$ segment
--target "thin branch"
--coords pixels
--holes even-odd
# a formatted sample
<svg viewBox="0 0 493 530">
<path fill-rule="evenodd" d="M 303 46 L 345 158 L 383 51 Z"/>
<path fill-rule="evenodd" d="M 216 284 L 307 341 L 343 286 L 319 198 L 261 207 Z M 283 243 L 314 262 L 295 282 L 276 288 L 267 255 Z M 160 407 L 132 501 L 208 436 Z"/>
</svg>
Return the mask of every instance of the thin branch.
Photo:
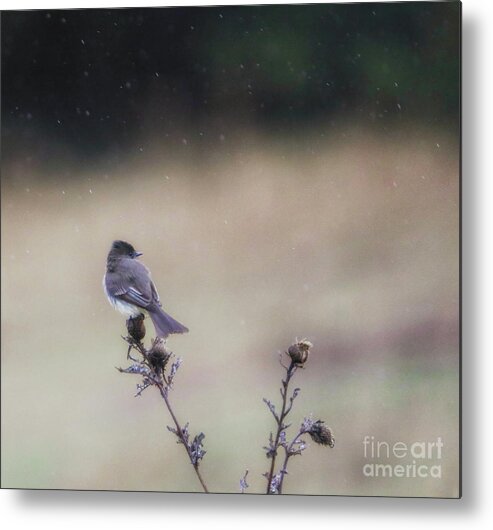
<svg viewBox="0 0 493 530">
<path fill-rule="evenodd" d="M 156 384 L 165 403 L 176 427 L 176 434 L 179 438 L 182 444 L 186 449 L 189 458 L 192 465 L 205 493 L 209 493 L 208 489 L 204 480 L 199 470 L 199 462 L 193 457 L 190 446 L 187 439 L 185 438 L 183 429 L 181 427 L 168 399 L 167 391 L 168 387 L 165 387 L 161 381 Z"/>
<path fill-rule="evenodd" d="M 240 479 L 240 489 L 242 494 L 245 493 L 246 489 L 249 488 L 249 485 L 246 480 L 249 472 L 248 468 L 245 472 L 244 476 Z"/>
<path fill-rule="evenodd" d="M 281 412 L 277 421 L 277 425 L 278 425 L 274 443 L 272 446 L 272 452 L 270 469 L 267 475 L 267 486 L 266 493 L 269 494 L 274 493 L 271 491 L 272 487 L 272 481 L 274 474 L 277 452 L 282 431 L 287 427 L 284 424 L 284 420 L 290 409 L 287 411 L 287 389 L 292 376 L 296 370 L 296 364 L 292 361 L 287 369 L 286 378 L 282 382 L 282 388 L 280 389 L 282 398 L 282 405 Z"/>
<path fill-rule="evenodd" d="M 140 396 L 143 391 L 151 385 L 155 385 L 159 390 L 161 396 L 177 429 L 168 428 L 178 437 L 179 441 L 184 447 L 200 483 L 205 493 L 210 493 L 199 469 L 199 463 L 205 452 L 201 447 L 201 443 L 204 436 L 202 432 L 189 444 L 187 427 L 182 428 L 171 406 L 168 396 L 168 392 L 171 387 L 174 376 L 181 362 L 180 358 L 173 364 L 167 379 L 164 370 L 165 366 L 170 355 L 163 361 L 162 365 L 157 366 L 151 357 L 153 349 L 148 351 L 140 341 L 136 341 L 131 337 L 125 337 L 124 340 L 129 343 L 129 348 L 127 357 L 137 363 L 126 369 L 118 368 L 119 371 L 124 373 L 139 374 L 144 377 L 143 383 L 138 386 L 138 391 L 136 395 Z M 143 361 L 137 360 L 130 356 L 130 353 L 133 348 L 142 355 Z"/>
<path fill-rule="evenodd" d="M 299 439 L 304 433 L 305 435 L 307 431 L 302 427 L 287 448 L 285 446 L 285 456 L 283 464 L 281 470 L 280 475 L 280 479 L 278 487 L 278 493 L 281 494 L 283 485 L 284 477 L 288 474 L 287 469 L 289 458 L 296 455 L 301 455 L 303 450 L 304 450 L 304 446 L 302 446 L 298 449 L 294 450 L 295 445 L 304 443 Z"/>
<path fill-rule="evenodd" d="M 277 423 L 278 421 L 279 423 L 279 417 L 275 411 L 275 407 L 272 402 L 268 400 L 265 398 L 263 398 L 264 403 L 265 403 L 274 417 Z"/>
</svg>

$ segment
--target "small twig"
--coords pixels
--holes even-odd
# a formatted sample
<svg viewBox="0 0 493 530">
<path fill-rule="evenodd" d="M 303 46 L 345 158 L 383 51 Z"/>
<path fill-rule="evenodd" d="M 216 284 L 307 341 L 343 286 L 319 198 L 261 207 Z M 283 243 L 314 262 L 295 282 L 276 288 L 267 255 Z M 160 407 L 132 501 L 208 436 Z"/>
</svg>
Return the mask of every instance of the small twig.
<svg viewBox="0 0 493 530">
<path fill-rule="evenodd" d="M 162 363 L 157 365 L 152 355 L 155 350 L 152 348 L 148 351 L 142 343 L 133 339 L 132 337 L 124 337 L 124 339 L 129 345 L 127 357 L 136 363 L 125 369 L 117 368 L 120 372 L 134 374 L 138 374 L 143 376 L 143 383 L 136 386 L 138 390 L 136 396 L 140 396 L 143 391 L 150 386 L 155 385 L 158 389 L 176 428 L 167 428 L 178 437 L 180 443 L 184 446 L 198 479 L 205 493 L 210 493 L 199 469 L 199 463 L 205 453 L 202 447 L 203 433 L 198 434 L 191 443 L 189 443 L 187 426 L 182 428 L 171 406 L 168 395 L 173 382 L 173 379 L 181 363 L 181 359 L 177 359 L 173 364 L 167 377 L 164 371 L 165 365 L 171 355 L 166 356 Z M 142 355 L 143 361 L 134 359 L 130 354 L 133 348 Z"/>
<path fill-rule="evenodd" d="M 208 489 L 204 480 L 199 470 L 199 462 L 193 457 L 191 449 L 187 439 L 185 438 L 183 429 L 181 427 L 168 399 L 168 394 L 167 389 L 170 387 L 165 387 L 162 382 L 156 383 L 156 384 L 165 403 L 176 427 L 176 431 L 173 431 L 178 437 L 183 445 L 186 449 L 189 458 L 192 465 L 205 493 L 209 493 Z"/>
<path fill-rule="evenodd" d="M 284 478 L 288 474 L 287 469 L 289 459 L 294 456 L 301 455 L 306 448 L 305 442 L 299 438 L 307 433 L 316 444 L 333 448 L 335 444 L 335 439 L 332 430 L 326 426 L 324 421 L 320 420 L 315 421 L 310 417 L 305 417 L 300 427 L 298 432 L 289 445 L 283 444 L 285 451 L 285 458 L 279 475 L 279 479 L 277 485 L 277 493 L 281 494 L 283 485 Z"/>
<path fill-rule="evenodd" d="M 277 430 L 274 443 L 272 444 L 271 453 L 272 451 L 270 469 L 267 475 L 267 485 L 266 494 L 272 494 L 272 481 L 274 474 L 275 465 L 281 434 L 286 427 L 284 424 L 284 420 L 292 405 L 292 397 L 290 406 L 287 410 L 287 388 L 292 377 L 296 370 L 296 365 L 294 361 L 291 361 L 290 365 L 286 369 L 286 378 L 282 380 L 282 388 L 280 389 L 282 398 L 282 405 L 281 412 L 276 420 L 277 424 Z M 280 363 L 284 366 L 282 362 Z"/>
<path fill-rule="evenodd" d="M 263 399 L 264 403 L 265 403 L 274 417 L 277 423 L 278 421 L 279 423 L 279 417 L 276 412 L 274 404 L 271 401 L 264 398 Z"/>
<path fill-rule="evenodd" d="M 305 447 L 302 441 L 299 441 L 300 436 L 307 433 L 302 427 L 287 448 L 285 446 L 285 457 L 282 466 L 280 474 L 280 479 L 278 487 L 278 493 L 281 494 L 283 485 L 284 477 L 288 474 L 287 469 L 289 458 L 296 455 L 301 455 Z M 297 443 L 300 447 L 295 451 L 294 448 Z"/>
<path fill-rule="evenodd" d="M 264 397 L 264 401 L 275 419 L 277 426 L 276 434 L 270 433 L 268 446 L 264 447 L 267 458 L 271 459 L 270 470 L 262 475 L 267 479 L 266 494 L 281 494 L 285 477 L 288 473 L 288 462 L 291 457 L 302 454 L 306 447 L 306 443 L 300 437 L 307 433 L 317 444 L 334 447 L 335 440 L 331 429 L 326 426 L 322 420 L 313 421 L 310 417 L 305 417 L 297 433 L 289 444 L 287 440 L 287 431 L 291 424 L 285 422 L 286 418 L 293 408 L 293 405 L 301 389 L 296 387 L 288 398 L 288 390 L 289 384 L 297 368 L 304 368 L 309 356 L 310 350 L 313 346 L 311 342 L 306 339 L 299 340 L 297 338 L 295 343 L 290 346 L 286 352 L 291 360 L 289 367 L 284 364 L 282 354 L 279 361 L 286 371 L 286 375 L 279 390 L 282 400 L 281 413 L 277 412 L 273 403 Z M 276 473 L 276 460 L 280 446 L 284 449 L 284 458 L 280 468 Z"/>
<path fill-rule="evenodd" d="M 240 489 L 242 494 L 244 493 L 249 486 L 249 485 L 246 480 L 249 472 L 248 468 L 245 472 L 244 476 L 240 480 Z"/>
</svg>

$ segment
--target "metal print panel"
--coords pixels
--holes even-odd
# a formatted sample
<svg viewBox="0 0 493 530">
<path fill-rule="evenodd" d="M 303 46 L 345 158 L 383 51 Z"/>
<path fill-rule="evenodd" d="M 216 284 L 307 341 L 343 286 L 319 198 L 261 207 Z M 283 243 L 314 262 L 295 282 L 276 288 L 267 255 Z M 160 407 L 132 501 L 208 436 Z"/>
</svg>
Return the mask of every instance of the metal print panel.
<svg viewBox="0 0 493 530">
<path fill-rule="evenodd" d="M 460 324 L 459 271 L 460 140 L 460 2 L 385 2 L 356 4 L 18 11 L 2 11 L 2 192 L 1 196 L 2 324 L 2 488 L 14 488 L 265 494 L 443 497 L 460 497 Z"/>
</svg>

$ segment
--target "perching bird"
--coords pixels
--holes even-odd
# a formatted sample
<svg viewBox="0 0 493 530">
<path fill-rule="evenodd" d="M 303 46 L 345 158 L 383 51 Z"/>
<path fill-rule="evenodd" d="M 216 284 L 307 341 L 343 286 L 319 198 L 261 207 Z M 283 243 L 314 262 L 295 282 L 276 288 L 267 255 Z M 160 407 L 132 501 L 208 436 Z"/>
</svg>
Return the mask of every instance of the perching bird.
<svg viewBox="0 0 493 530">
<path fill-rule="evenodd" d="M 109 302 L 118 310 L 128 318 L 134 318 L 147 312 L 153 323 L 158 337 L 164 338 L 171 334 L 188 332 L 187 328 L 163 311 L 157 291 L 146 266 L 136 259 L 143 254 L 135 251 L 134 246 L 124 241 L 118 240 L 113 242 L 107 258 L 106 272 L 103 279 L 103 286 Z"/>
</svg>

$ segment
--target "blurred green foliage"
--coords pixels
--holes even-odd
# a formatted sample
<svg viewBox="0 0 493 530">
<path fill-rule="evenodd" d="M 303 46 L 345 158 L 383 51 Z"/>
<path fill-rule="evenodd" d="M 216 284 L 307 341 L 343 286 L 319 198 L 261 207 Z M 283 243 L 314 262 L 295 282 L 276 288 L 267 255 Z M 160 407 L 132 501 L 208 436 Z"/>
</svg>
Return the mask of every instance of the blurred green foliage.
<svg viewBox="0 0 493 530">
<path fill-rule="evenodd" d="M 457 117 L 459 98 L 459 43 L 460 5 L 456 3 L 409 3 L 392 4 L 281 6 L 230 8 L 221 17 L 229 22 L 218 32 L 216 19 L 206 18 L 201 59 L 211 70 L 211 76 L 224 92 L 237 96 L 245 82 L 254 98 L 267 100 L 263 112 L 265 119 L 272 119 L 274 114 L 288 115 L 293 109 L 302 109 L 308 116 L 320 112 L 335 112 L 353 107 L 356 111 L 381 106 L 382 111 L 396 113 L 399 109 L 396 104 L 419 117 Z"/>
<path fill-rule="evenodd" d="M 101 9 L 58 11 L 15 11 L 2 13 L 2 134 L 7 157 L 21 148 L 42 157 L 47 145 L 38 148 L 37 140 L 55 139 L 89 155 L 131 148 L 146 129 L 170 139 L 179 127 L 191 130 L 199 128 L 206 133 L 217 121 L 227 130 L 250 124 L 287 133 L 339 115 L 381 126 L 388 120 L 423 121 L 427 126 L 445 122 L 458 124 L 460 77 L 460 2 L 387 3 L 183 8 Z"/>
</svg>

